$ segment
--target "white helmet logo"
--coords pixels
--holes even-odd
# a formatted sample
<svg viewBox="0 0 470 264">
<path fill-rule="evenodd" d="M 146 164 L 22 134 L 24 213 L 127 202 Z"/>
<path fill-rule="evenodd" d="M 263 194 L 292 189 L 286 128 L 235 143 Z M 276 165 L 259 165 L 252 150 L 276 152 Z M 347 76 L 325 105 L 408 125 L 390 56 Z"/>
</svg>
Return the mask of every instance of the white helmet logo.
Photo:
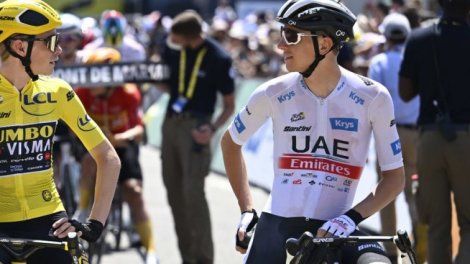
<svg viewBox="0 0 470 264">
<path fill-rule="evenodd" d="M 341 30 L 337 30 L 336 32 L 336 36 L 340 37 L 341 36 L 345 36 L 345 32 Z"/>
<path fill-rule="evenodd" d="M 296 21 L 290 20 L 288 22 L 289 25 L 296 25 Z"/>
</svg>

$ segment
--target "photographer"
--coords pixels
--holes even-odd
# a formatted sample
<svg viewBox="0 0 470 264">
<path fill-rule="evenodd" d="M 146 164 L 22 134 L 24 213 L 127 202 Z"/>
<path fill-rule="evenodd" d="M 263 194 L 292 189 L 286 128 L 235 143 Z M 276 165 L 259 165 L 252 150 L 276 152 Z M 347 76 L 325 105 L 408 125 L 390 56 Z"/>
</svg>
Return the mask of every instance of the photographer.
<svg viewBox="0 0 470 264">
<path fill-rule="evenodd" d="M 400 72 L 400 95 L 405 102 L 419 94 L 421 102 L 418 124 L 421 130 L 417 152 L 417 168 L 420 181 L 417 197 L 417 206 L 420 220 L 428 225 L 428 263 L 452 263 L 451 240 L 451 191 L 454 195 L 461 238 L 456 263 L 470 263 L 470 252 L 466 249 L 470 248 L 470 197 L 468 190 L 470 184 L 468 180 L 470 145 L 470 108 L 468 104 L 470 97 L 467 78 L 470 74 L 468 63 L 470 59 L 470 31 L 468 17 L 470 5 L 468 0 L 439 0 L 444 12 L 438 22 L 428 27 L 413 32 L 408 40 Z"/>
</svg>

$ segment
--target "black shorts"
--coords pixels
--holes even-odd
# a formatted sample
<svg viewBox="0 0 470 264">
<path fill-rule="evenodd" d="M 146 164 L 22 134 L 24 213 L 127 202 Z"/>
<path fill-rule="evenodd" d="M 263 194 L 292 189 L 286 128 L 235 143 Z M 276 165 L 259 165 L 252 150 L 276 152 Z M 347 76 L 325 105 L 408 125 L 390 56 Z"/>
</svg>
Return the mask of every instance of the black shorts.
<svg viewBox="0 0 470 264">
<path fill-rule="evenodd" d="M 139 144 L 131 140 L 126 147 L 119 147 L 115 149 L 121 161 L 121 169 L 118 182 L 120 185 L 124 182 L 129 179 L 135 179 L 142 180 L 142 172 L 139 160 Z"/>
<path fill-rule="evenodd" d="M 276 264 L 285 264 L 287 256 L 285 246 L 286 240 L 290 238 L 298 238 L 306 231 L 310 231 L 313 235 L 323 225 L 324 221 L 308 219 L 301 217 L 285 218 L 263 212 L 260 217 L 253 239 L 252 244 L 246 257 L 244 263 L 255 264 L 261 264 L 265 263 Z M 373 260 L 387 263 L 391 263 L 381 245 L 376 242 L 365 242 L 361 243 L 349 244 L 341 247 L 341 263 L 369 263 Z M 368 235 L 364 232 L 357 230 L 351 235 Z"/>
<path fill-rule="evenodd" d="M 63 217 L 67 217 L 66 213 L 64 211 L 24 221 L 16 222 L 0 223 L 0 236 L 14 238 L 33 239 L 55 241 L 60 241 L 58 238 L 52 235 L 52 224 L 56 221 Z M 37 264 L 50 263 L 67 264 L 72 263 L 71 255 L 66 251 L 59 249 L 46 248 L 38 250 L 28 258 L 27 263 L 39 263 Z M 0 247 L 0 263 L 11 263 L 12 259 L 8 252 L 2 247 Z"/>
</svg>

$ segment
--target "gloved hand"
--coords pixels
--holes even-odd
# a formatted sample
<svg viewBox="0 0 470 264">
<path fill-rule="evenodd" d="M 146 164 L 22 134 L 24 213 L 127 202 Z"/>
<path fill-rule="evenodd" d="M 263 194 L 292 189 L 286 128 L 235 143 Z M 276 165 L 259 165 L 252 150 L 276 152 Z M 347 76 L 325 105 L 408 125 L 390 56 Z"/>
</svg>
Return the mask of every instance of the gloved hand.
<svg viewBox="0 0 470 264">
<path fill-rule="evenodd" d="M 257 213 L 253 208 L 252 211 L 246 211 L 242 212 L 240 221 L 237 229 L 236 240 L 236 246 L 241 248 L 242 249 L 246 250 L 248 247 L 253 232 L 249 232 L 253 230 L 259 219 Z M 243 239 L 240 239 L 240 235 L 243 235 Z"/>
<path fill-rule="evenodd" d="M 320 236 L 325 236 L 323 235 L 327 233 L 326 232 L 330 233 L 334 236 L 341 237 L 347 237 L 356 230 L 356 224 L 349 216 L 345 215 L 342 215 L 328 221 L 322 225 L 317 233 L 317 237 L 320 232 Z M 323 232 L 321 231 L 324 230 Z"/>
<path fill-rule="evenodd" d="M 104 228 L 103 224 L 97 220 L 91 219 L 86 222 L 87 223 L 82 223 L 74 219 L 70 219 L 69 221 L 75 228 L 77 232 L 79 231 L 82 233 L 81 238 L 89 242 L 96 242 L 99 238 Z"/>
</svg>

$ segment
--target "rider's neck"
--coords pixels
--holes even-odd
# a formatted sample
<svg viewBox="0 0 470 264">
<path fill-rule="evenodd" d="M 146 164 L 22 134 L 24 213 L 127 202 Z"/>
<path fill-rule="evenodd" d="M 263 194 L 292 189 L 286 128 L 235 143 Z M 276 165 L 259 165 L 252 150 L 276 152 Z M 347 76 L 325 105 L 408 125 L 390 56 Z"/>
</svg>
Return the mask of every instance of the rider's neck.
<svg viewBox="0 0 470 264">
<path fill-rule="evenodd" d="M 318 65 L 313 72 L 308 78 L 304 78 L 305 82 L 310 90 L 317 96 L 322 98 L 326 98 L 336 87 L 341 76 L 341 71 L 336 61 L 336 56 L 326 56 Z"/>
</svg>

